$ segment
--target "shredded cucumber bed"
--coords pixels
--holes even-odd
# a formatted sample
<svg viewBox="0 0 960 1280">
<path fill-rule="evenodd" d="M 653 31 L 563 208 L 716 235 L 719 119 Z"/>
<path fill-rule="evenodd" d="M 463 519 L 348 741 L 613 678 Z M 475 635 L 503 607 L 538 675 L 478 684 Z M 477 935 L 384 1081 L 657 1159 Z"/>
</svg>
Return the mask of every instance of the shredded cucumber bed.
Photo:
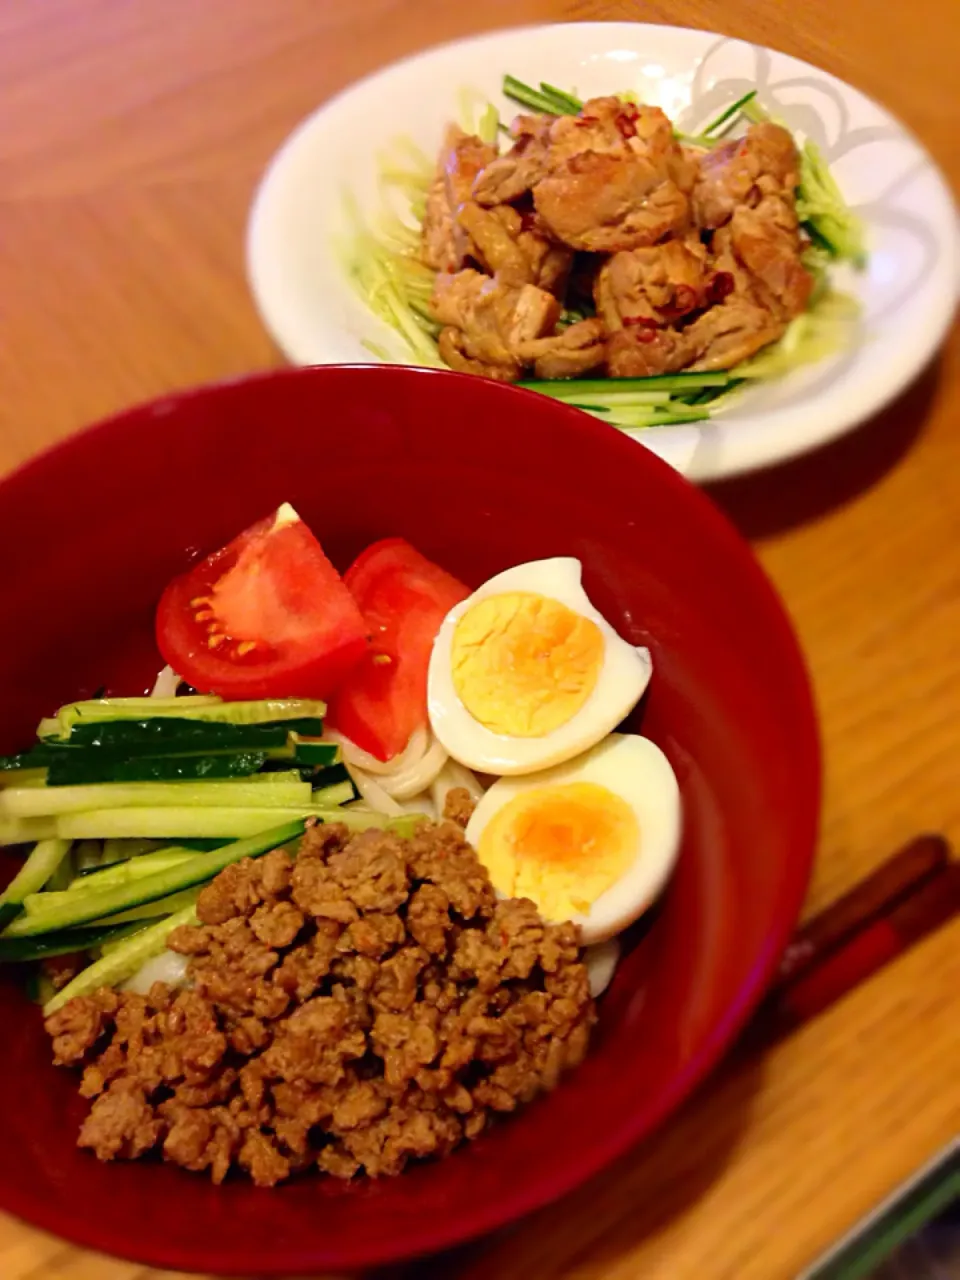
<svg viewBox="0 0 960 1280">
<path fill-rule="evenodd" d="M 15 756 L 0 757 L 0 845 L 34 845 L 0 898 L 0 962 L 30 962 L 68 953 L 84 953 L 90 962 L 61 992 L 53 993 L 42 973 L 33 980 L 48 1013 L 75 995 L 124 981 L 163 950 L 171 928 L 192 919 L 199 890 L 229 864 L 298 842 L 310 821 L 343 823 L 354 831 L 377 827 L 410 835 L 422 817 L 416 813 L 392 817 L 354 807 L 358 796 L 335 743 L 322 739 L 324 704 L 302 700 L 232 703 L 213 697 L 186 696 L 173 698 L 115 698 L 72 703 L 39 724 L 37 745 Z"/>
<path fill-rule="evenodd" d="M 808 139 L 800 147 L 800 178 L 797 194 L 798 215 L 811 243 L 803 259 L 816 280 L 808 309 L 793 321 L 781 340 L 730 371 L 711 374 L 680 374 L 669 377 L 538 380 L 523 380 L 520 385 L 564 402 L 625 431 L 705 420 L 737 391 L 755 381 L 777 378 L 848 348 L 856 339 L 859 308 L 855 300 L 831 287 L 831 268 L 845 262 L 861 269 L 867 262 L 863 224 L 847 205 L 818 147 Z M 367 222 L 352 197 L 347 197 L 347 217 L 354 234 L 343 248 L 344 264 L 360 298 L 400 339 L 400 351 L 407 362 L 443 368 L 437 343 L 440 327 L 428 310 L 436 274 L 419 260 L 420 229 L 436 164 L 409 140 L 400 139 L 378 161 L 382 208 Z M 705 148 L 716 146 L 741 124 L 771 119 L 751 90 L 694 135 L 677 135 L 686 143 Z M 536 89 L 507 74 L 502 93 L 528 110 L 558 115 L 578 113 L 583 104 L 575 94 L 543 82 Z M 494 146 L 504 128 L 493 105 L 463 100 L 459 123 Z M 379 343 L 364 341 L 365 348 L 388 364 L 396 356 Z M 564 311 L 561 326 L 585 318 L 579 313 Z M 636 102 L 636 95 L 623 93 L 622 99 Z"/>
</svg>

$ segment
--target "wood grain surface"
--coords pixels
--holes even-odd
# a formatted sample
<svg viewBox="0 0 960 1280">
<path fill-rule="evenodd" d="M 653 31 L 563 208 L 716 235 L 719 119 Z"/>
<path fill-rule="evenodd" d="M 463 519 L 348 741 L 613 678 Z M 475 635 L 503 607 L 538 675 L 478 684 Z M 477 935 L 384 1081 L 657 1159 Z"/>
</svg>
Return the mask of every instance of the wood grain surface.
<svg viewBox="0 0 960 1280">
<path fill-rule="evenodd" d="M 816 63 L 882 100 L 914 129 L 957 186 L 960 181 L 960 30 L 956 0 L 923 0 L 885 10 L 868 0 L 676 0 L 672 3 L 606 3 L 602 0 L 349 0 L 0 0 L 0 471 L 93 419 L 171 388 L 281 363 L 254 314 L 243 279 L 242 238 L 248 199 L 268 157 L 299 118 L 352 79 L 400 55 L 441 39 L 524 21 L 627 18 L 707 27 L 766 43 Z M 737 1055 L 662 1134 L 580 1191 L 496 1238 L 403 1274 L 498 1280 L 791 1280 L 813 1256 L 960 1128 L 960 925 L 946 928 L 763 1059 Z M 857 434 L 775 473 L 716 486 L 714 495 L 751 539 L 785 598 L 807 652 L 822 713 L 827 779 L 821 846 L 809 907 L 824 905 L 919 829 L 941 830 L 959 844 L 958 726 L 960 716 L 960 341 L 955 331 L 941 357 L 895 405 Z M 0 1218 L 0 1274 L 4 1280 L 160 1280 L 160 1273 L 77 1250 L 10 1219 Z"/>
</svg>

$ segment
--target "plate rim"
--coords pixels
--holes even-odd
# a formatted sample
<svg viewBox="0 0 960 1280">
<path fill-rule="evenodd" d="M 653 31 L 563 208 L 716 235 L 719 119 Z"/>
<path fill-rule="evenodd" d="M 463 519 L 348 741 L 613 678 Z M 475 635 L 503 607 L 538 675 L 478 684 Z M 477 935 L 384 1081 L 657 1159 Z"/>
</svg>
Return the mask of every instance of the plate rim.
<svg viewBox="0 0 960 1280">
<path fill-rule="evenodd" d="M 294 364 L 341 363 L 335 351 L 328 358 L 317 349 L 325 344 L 305 336 L 296 320 L 290 320 L 276 286 L 269 281 L 274 240 L 270 227 L 278 176 L 293 162 L 313 129 L 351 100 L 362 100 L 381 78 L 402 67 L 455 55 L 457 50 L 479 48 L 550 31 L 580 31 L 614 41 L 619 37 L 636 43 L 645 33 L 705 43 L 704 54 L 717 44 L 734 43 L 782 58 L 867 103 L 916 151 L 935 185 L 944 222 L 952 215 L 953 235 L 936 231 L 939 284 L 932 293 L 928 319 L 911 360 L 901 367 L 895 362 L 848 390 L 840 410 L 824 412 L 824 403 L 803 397 L 752 421 L 738 423 L 721 414 L 703 424 L 660 427 L 640 442 L 695 482 L 718 480 L 780 463 L 816 449 L 864 424 L 911 385 L 936 357 L 952 322 L 960 295 L 960 226 L 953 194 L 939 166 L 917 135 L 884 105 L 853 84 L 783 50 L 702 28 L 639 22 L 576 22 L 568 23 L 532 23 L 468 35 L 416 50 L 375 69 L 346 85 L 299 120 L 270 157 L 258 180 L 248 211 L 244 253 L 246 279 L 258 316 L 282 354 Z M 817 421 L 812 435 L 794 422 L 814 403 Z M 939 219 L 926 225 L 939 229 Z M 344 275 L 343 289 L 350 290 Z"/>
</svg>

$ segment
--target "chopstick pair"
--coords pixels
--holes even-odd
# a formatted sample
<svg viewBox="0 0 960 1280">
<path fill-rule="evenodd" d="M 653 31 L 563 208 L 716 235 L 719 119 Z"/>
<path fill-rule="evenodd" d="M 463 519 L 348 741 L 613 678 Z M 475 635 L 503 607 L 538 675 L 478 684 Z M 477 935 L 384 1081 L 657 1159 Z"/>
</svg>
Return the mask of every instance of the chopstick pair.
<svg viewBox="0 0 960 1280">
<path fill-rule="evenodd" d="M 751 1034 L 765 1043 L 778 1040 L 820 1014 L 904 952 L 960 913 L 960 862 L 951 861 L 949 844 L 939 834 L 917 836 L 847 893 L 801 927 L 784 954 L 778 974 L 754 1022 Z"/>
</svg>

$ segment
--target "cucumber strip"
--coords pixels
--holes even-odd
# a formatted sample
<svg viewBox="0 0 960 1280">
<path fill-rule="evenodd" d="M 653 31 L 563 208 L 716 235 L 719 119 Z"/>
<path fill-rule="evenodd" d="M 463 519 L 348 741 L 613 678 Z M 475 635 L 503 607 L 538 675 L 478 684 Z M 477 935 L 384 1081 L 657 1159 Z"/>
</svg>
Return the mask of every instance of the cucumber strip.
<svg viewBox="0 0 960 1280">
<path fill-rule="evenodd" d="M 125 924 L 113 923 L 103 926 L 58 931 L 41 936 L 19 939 L 0 938 L 0 962 L 21 962 L 40 959 L 47 957 L 85 951 L 95 947 L 114 942 L 141 930 L 144 926 L 142 920 Z"/>
<path fill-rule="evenodd" d="M 0 816 L 21 819 L 83 812 L 91 810 L 134 806 L 153 807 L 216 806 L 294 807 L 311 801 L 310 786 L 298 779 L 294 781 L 282 781 L 269 786 L 242 781 L 142 783 L 105 783 L 79 786 L 9 789 L 0 792 Z"/>
<path fill-rule="evenodd" d="M 190 888 L 107 917 L 91 922 L 91 927 L 105 927 L 111 924 L 126 924 L 161 918 L 180 910 L 184 907 L 190 905 L 197 900 L 199 889 Z"/>
<path fill-rule="evenodd" d="M 82 876 L 102 867 L 112 860 L 105 857 L 104 846 L 100 841 L 85 840 L 77 843 L 73 852 L 75 868 L 78 875 Z"/>
<path fill-rule="evenodd" d="M 77 996 L 90 993 L 104 986 L 114 986 L 133 974 L 147 960 L 163 951 L 170 933 L 180 925 L 194 923 L 196 919 L 195 906 L 190 906 L 148 928 L 140 930 L 123 945 L 112 948 L 109 953 L 85 969 L 52 998 L 43 1008 L 44 1015 L 48 1016 Z"/>
<path fill-rule="evenodd" d="M 540 91 L 547 98 L 556 102 L 561 113 L 578 114 L 583 108 L 583 102 L 574 95 L 547 82 L 540 82 Z"/>
<path fill-rule="evenodd" d="M 55 820 L 49 817 L 33 818 L 24 818 L 0 817 L 0 846 L 8 846 L 46 841 L 58 835 Z"/>
<path fill-rule="evenodd" d="M 57 818 L 57 835 L 72 839 L 144 836 L 169 840 L 178 840 L 191 837 L 232 839 L 252 837 L 278 823 L 314 816 L 323 821 L 344 823 L 355 830 L 389 826 L 384 815 L 372 813 L 357 814 L 309 804 L 288 809 L 254 808 L 222 808 L 196 807 L 177 809 L 127 809 L 99 810 Z"/>
<path fill-rule="evenodd" d="M 0 928 L 20 913 L 25 897 L 40 891 L 66 857 L 70 849 L 70 841 L 55 838 L 43 840 L 37 843 L 22 867 L 0 896 Z"/>
<path fill-rule="evenodd" d="M 324 766 L 329 766 L 339 763 L 341 756 L 341 751 L 339 745 L 334 743 L 301 741 L 295 733 L 293 739 L 294 758 L 299 762 Z"/>
<path fill-rule="evenodd" d="M 75 878 L 66 891 L 70 894 L 127 883 L 180 864 L 195 856 L 195 851 L 181 846 L 170 846 L 125 861 L 121 861 Z"/>
<path fill-rule="evenodd" d="M 579 400 L 584 395 L 591 396 L 596 395 L 605 399 L 620 392 L 642 392 L 660 390 L 674 391 L 679 393 L 705 386 L 724 386 L 730 379 L 730 373 L 722 372 L 691 372 L 635 378 L 544 380 L 529 379 L 519 381 L 515 385 L 559 398 Z"/>
<path fill-rule="evenodd" d="M 43 892 L 65 892 L 74 878 L 74 863 L 71 849 L 61 861 L 49 878 Z"/>
<path fill-rule="evenodd" d="M 256 775 L 266 761 L 267 750 L 244 750 L 235 752 L 186 754 L 171 756 L 135 756 L 131 758 L 118 757 L 102 748 L 85 751 L 62 752 L 47 771 L 21 771 L 20 777 L 29 772 L 40 772 L 50 786 L 76 785 L 113 782 L 188 781 L 206 779 L 224 779 Z M 11 773 L 9 785 L 22 785 L 13 781 L 19 775 Z M 5 784 L 0 774 L 0 788 Z"/>
<path fill-rule="evenodd" d="M 55 995 L 56 989 L 50 976 L 38 965 L 34 965 L 28 976 L 25 986 L 26 992 L 32 1003 L 42 1006 Z"/>
<path fill-rule="evenodd" d="M 47 781 L 48 770 L 43 767 L 23 767 L 0 771 L 0 789 L 10 787 L 23 787 L 35 785 L 44 785 Z"/>
<path fill-rule="evenodd" d="M 719 128 L 730 120 L 757 96 L 757 90 L 752 90 L 733 103 L 700 131 L 700 138 L 706 140 Z"/>
<path fill-rule="evenodd" d="M 539 113 L 554 115 L 563 114 L 577 114 L 573 112 L 560 110 L 555 100 L 529 86 L 510 75 L 505 75 L 502 84 L 502 91 L 505 96 Z"/>
<path fill-rule="evenodd" d="M 225 702 L 213 697 L 190 696 L 167 699 L 125 698 L 81 701 L 62 707 L 55 717 L 58 732 L 54 733 L 49 728 L 51 721 L 44 721 L 40 728 L 48 727 L 48 732 L 39 732 L 37 736 L 67 738 L 74 726 L 84 722 L 133 721 L 169 717 L 184 720 L 228 723 L 239 726 L 311 719 L 323 719 L 327 707 L 322 701 L 303 699 L 274 699 L 240 702 Z"/>
<path fill-rule="evenodd" d="M 349 803 L 357 798 L 351 781 L 342 781 L 330 785 L 314 789 L 311 798 L 312 803 L 319 806 L 324 805 L 333 807 Z"/>
<path fill-rule="evenodd" d="M 35 916 L 22 915 L 10 925 L 4 937 L 41 934 L 86 923 L 161 899 L 209 881 L 226 866 L 243 858 L 258 856 L 299 837 L 306 828 L 303 818 L 265 829 L 251 839 L 239 840 L 209 854 L 200 854 L 178 866 L 129 884 L 87 893 L 68 894 L 70 901 L 61 903 Z"/>
<path fill-rule="evenodd" d="M 101 943 L 92 959 L 98 959 L 126 944 L 127 940 L 164 919 L 163 915 L 123 925 L 116 926 L 116 938 L 110 938 Z"/>
<path fill-rule="evenodd" d="M 233 750 L 264 750 L 288 745 L 289 731 L 286 725 L 260 724 L 251 725 L 209 724 L 169 717 L 165 718 L 85 723 L 73 727 L 68 745 L 108 749 L 115 755 L 180 755 Z"/>
</svg>

